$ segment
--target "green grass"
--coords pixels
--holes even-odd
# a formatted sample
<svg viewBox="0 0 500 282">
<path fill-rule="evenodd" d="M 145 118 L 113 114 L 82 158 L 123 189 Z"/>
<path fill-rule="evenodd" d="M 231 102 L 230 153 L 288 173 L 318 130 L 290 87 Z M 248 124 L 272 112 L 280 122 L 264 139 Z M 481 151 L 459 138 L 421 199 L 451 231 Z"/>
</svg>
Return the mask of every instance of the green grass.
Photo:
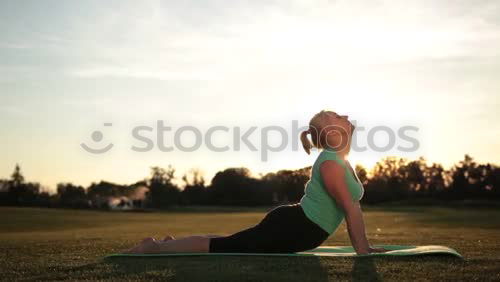
<svg viewBox="0 0 500 282">
<path fill-rule="evenodd" d="M 0 280 L 133 280 L 210 281 L 263 281 L 398 280 L 500 280 L 500 211 L 496 209 L 439 208 L 427 207 L 379 207 L 365 208 L 365 219 L 369 239 L 372 244 L 445 245 L 454 248 L 464 256 L 464 260 L 443 256 L 356 258 L 300 257 L 233 257 L 229 256 L 141 258 L 126 258 L 102 259 L 105 255 L 132 246 L 141 238 L 151 236 L 158 237 L 169 234 L 179 237 L 197 234 L 230 234 L 258 223 L 268 209 L 227 209 L 220 213 L 212 208 L 205 212 L 199 208 L 151 213 L 123 213 L 77 210 L 22 208 L 12 208 L 0 207 Z M 344 224 L 323 245 L 350 245 Z"/>
</svg>

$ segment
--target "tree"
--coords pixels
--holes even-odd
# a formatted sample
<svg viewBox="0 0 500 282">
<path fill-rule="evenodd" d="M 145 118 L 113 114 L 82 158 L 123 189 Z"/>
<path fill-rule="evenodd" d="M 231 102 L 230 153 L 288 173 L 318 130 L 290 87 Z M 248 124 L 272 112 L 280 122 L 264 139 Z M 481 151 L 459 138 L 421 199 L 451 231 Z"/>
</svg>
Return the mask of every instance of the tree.
<svg viewBox="0 0 500 282">
<path fill-rule="evenodd" d="M 368 173 L 367 171 L 362 165 L 356 164 L 355 168 L 356 174 L 357 174 L 359 179 L 363 185 L 367 185 L 366 184 L 368 180 Z"/>
<path fill-rule="evenodd" d="M 21 172 L 20 166 L 17 163 L 15 169 L 8 184 L 8 196 L 7 196 L 9 204 L 18 205 L 35 205 L 36 203 L 37 197 L 40 191 L 40 183 L 25 183 L 24 177 Z"/>
<path fill-rule="evenodd" d="M 163 208 L 174 205 L 179 203 L 180 195 L 180 190 L 173 182 L 175 170 L 170 164 L 167 169 L 162 168 L 155 166 L 151 168 L 151 175 L 148 181 L 148 185 L 150 190 L 148 194 L 151 203 L 153 207 L 158 208 Z"/>
<path fill-rule="evenodd" d="M 372 176 L 365 186 L 365 194 L 363 197 L 366 202 L 373 203 L 387 201 L 401 200 L 407 198 L 408 194 L 408 188 L 409 186 L 408 181 L 405 176 L 409 174 L 408 170 L 406 167 L 407 160 L 403 158 L 388 157 L 376 163 L 372 171 Z"/>
<path fill-rule="evenodd" d="M 182 204 L 204 204 L 208 203 L 208 193 L 207 188 L 205 185 L 205 181 L 201 171 L 197 169 L 192 169 L 188 174 L 184 174 L 182 178 L 183 182 L 185 183 L 184 188 L 181 193 Z"/>
<path fill-rule="evenodd" d="M 466 154 L 463 161 L 461 161 L 456 165 L 453 166 L 450 172 L 452 180 L 449 191 L 452 195 L 448 195 L 456 199 L 464 199 L 472 194 L 472 187 L 470 179 L 471 173 L 476 168 L 476 164 L 470 156 Z"/>
<path fill-rule="evenodd" d="M 304 194 L 305 185 L 309 179 L 311 171 L 311 167 L 306 167 L 301 169 L 295 170 L 281 170 L 275 173 L 268 173 L 262 178 L 265 183 L 266 189 L 269 193 L 265 193 L 266 197 L 272 196 L 272 202 L 287 203 L 294 203 L 299 201 Z"/>
<path fill-rule="evenodd" d="M 250 169 L 242 167 L 237 168 L 229 168 L 219 172 L 213 177 L 209 189 L 212 204 L 213 203 L 223 205 L 254 205 L 259 203 L 258 198 L 262 199 L 261 195 L 262 189 L 258 186 L 262 183 L 258 179 L 251 177 Z"/>
<path fill-rule="evenodd" d="M 58 183 L 57 186 L 57 194 L 59 201 L 59 205 L 66 207 L 73 207 L 75 208 L 88 207 L 88 199 L 84 188 L 80 186 L 76 186 L 70 183 Z"/>
<path fill-rule="evenodd" d="M 428 180 L 428 188 L 427 188 L 429 196 L 433 196 L 437 194 L 441 194 L 445 189 L 446 185 L 445 184 L 445 171 L 441 164 L 432 163 L 434 164 L 432 166 L 427 168 L 427 173 L 426 173 Z"/>
<path fill-rule="evenodd" d="M 21 170 L 19 164 L 16 164 L 15 169 L 12 175 L 11 176 L 11 186 L 13 187 L 17 187 L 22 185 L 23 183 L 24 185 L 24 177 L 21 172 Z"/>
</svg>

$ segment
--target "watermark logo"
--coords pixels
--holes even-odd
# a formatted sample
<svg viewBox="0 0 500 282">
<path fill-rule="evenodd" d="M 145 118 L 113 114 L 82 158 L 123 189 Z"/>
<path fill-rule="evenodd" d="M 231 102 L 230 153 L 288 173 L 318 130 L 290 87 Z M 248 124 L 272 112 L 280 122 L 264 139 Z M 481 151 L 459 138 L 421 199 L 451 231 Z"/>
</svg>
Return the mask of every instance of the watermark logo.
<svg viewBox="0 0 500 282">
<path fill-rule="evenodd" d="M 132 127 L 130 134 L 136 144 L 129 147 L 131 151 L 138 152 L 148 152 L 157 149 L 162 152 L 171 152 L 175 150 L 186 152 L 194 152 L 203 146 L 207 149 L 214 152 L 240 151 L 243 146 L 254 152 L 260 151 L 261 161 L 267 161 L 270 153 L 284 151 L 290 144 L 292 151 L 303 150 L 300 141 L 300 135 L 302 131 L 309 130 L 309 126 L 300 126 L 298 120 L 292 120 L 291 127 L 287 128 L 282 126 L 272 125 L 262 127 L 252 126 L 248 128 L 232 127 L 221 125 L 212 126 L 204 130 L 192 125 L 186 125 L 175 128 L 166 125 L 163 120 L 157 120 L 155 126 L 140 125 Z M 351 150 L 357 152 L 362 152 L 370 150 L 377 152 L 385 152 L 396 149 L 402 152 L 413 152 L 419 149 L 420 143 L 412 134 L 419 131 L 419 127 L 407 125 L 394 129 L 388 126 L 379 125 L 368 129 L 362 126 L 356 126 L 352 136 L 348 136 Z M 102 131 L 97 130 L 92 132 L 91 138 L 95 145 L 91 146 L 84 143 L 79 144 L 85 151 L 94 154 L 102 154 L 108 152 L 115 144 L 111 143 L 104 146 L 97 144 L 104 140 Z M 214 134 L 225 134 L 227 143 L 219 146 L 214 144 Z M 260 145 L 252 142 L 251 137 L 260 134 Z M 385 137 L 385 144 L 377 144 L 375 140 L 381 136 Z M 358 143 L 362 138 L 366 142 L 362 147 Z M 104 123 L 105 127 L 110 127 L 113 123 Z M 343 128 L 337 128 L 337 132 L 343 132 Z M 184 141 L 190 136 L 188 144 Z M 400 145 L 400 141 L 404 142 L 406 146 Z M 170 139 L 165 138 L 168 133 Z M 97 145 L 98 148 L 92 147 Z"/>
<path fill-rule="evenodd" d="M 80 146 L 87 152 L 94 154 L 102 154 L 108 152 L 114 145 L 113 143 L 109 143 L 109 144 L 103 147 L 99 148 L 93 148 L 88 145 L 84 143 L 81 143 Z M 95 143 L 100 143 L 103 139 L 103 134 L 100 130 L 96 130 L 92 132 L 91 137 L 92 141 Z M 104 123 L 103 125 L 106 127 L 111 127 L 113 123 Z M 100 146 L 99 144 L 96 145 Z"/>
</svg>

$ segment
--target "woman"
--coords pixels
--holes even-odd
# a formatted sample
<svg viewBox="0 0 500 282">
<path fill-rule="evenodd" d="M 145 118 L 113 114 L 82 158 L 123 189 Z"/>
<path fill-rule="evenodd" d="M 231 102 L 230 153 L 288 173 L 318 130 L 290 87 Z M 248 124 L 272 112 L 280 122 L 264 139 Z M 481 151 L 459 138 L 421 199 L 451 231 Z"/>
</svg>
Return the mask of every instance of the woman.
<svg viewBox="0 0 500 282">
<path fill-rule="evenodd" d="M 304 251 L 313 249 L 321 245 L 334 232 L 345 218 L 351 242 L 357 254 L 364 254 L 388 251 L 384 249 L 370 247 L 365 234 L 365 229 L 359 201 L 363 197 L 364 189 L 355 172 L 347 160 L 354 126 L 348 121 L 347 116 L 340 116 L 334 112 L 323 110 L 315 115 L 310 121 L 308 130 L 301 133 L 301 139 L 303 147 L 308 154 L 313 146 L 322 150 L 312 167 L 311 178 L 306 185 L 304 194 L 299 203 L 279 206 L 273 209 L 256 225 L 228 236 L 210 235 L 199 235 L 176 239 L 171 236 L 167 236 L 162 240 L 147 238 L 136 246 L 125 252 L 132 253 L 160 253 L 199 252 L 222 253 L 236 252 L 267 253 L 287 253 Z M 311 134 L 312 144 L 306 136 Z"/>
</svg>

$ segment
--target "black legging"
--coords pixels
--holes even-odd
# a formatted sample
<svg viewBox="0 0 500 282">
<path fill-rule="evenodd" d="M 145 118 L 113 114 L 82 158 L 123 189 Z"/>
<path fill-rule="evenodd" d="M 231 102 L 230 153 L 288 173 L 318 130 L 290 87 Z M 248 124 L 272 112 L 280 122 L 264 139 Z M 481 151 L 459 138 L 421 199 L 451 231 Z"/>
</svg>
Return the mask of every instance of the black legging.
<svg viewBox="0 0 500 282">
<path fill-rule="evenodd" d="M 214 253 L 232 253 L 236 252 L 247 253 L 288 253 L 304 251 L 313 249 L 321 245 L 330 235 L 318 225 L 310 220 L 303 211 L 299 203 L 295 204 L 283 205 L 274 208 L 256 225 L 228 236 L 223 237 L 211 238 L 210 243 L 209 252 Z"/>
</svg>

